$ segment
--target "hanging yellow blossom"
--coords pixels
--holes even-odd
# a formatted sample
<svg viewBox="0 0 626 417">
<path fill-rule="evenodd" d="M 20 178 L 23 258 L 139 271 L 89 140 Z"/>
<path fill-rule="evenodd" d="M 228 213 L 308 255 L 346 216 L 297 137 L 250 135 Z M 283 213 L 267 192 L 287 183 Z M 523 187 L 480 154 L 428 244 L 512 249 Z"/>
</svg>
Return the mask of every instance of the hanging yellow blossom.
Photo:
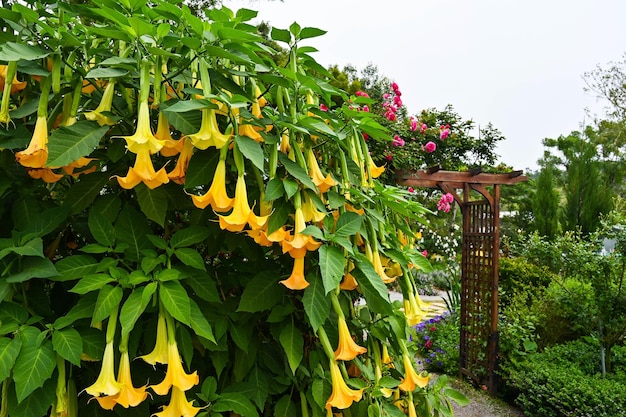
<svg viewBox="0 0 626 417">
<path fill-rule="evenodd" d="M 180 185 L 185 184 L 186 171 L 194 151 L 194 146 L 190 143 L 192 142 L 185 137 L 181 139 L 183 142 L 183 146 L 177 161 L 175 168 L 168 174 L 168 178 L 174 182 Z"/>
<path fill-rule="evenodd" d="M 115 83 L 111 81 L 106 87 L 103 93 L 102 99 L 96 109 L 92 111 L 84 113 L 85 119 L 95 121 L 101 126 L 108 125 L 114 125 L 116 122 L 108 116 L 102 113 L 110 112 L 112 107 L 112 103 L 114 95 Z"/>
<path fill-rule="evenodd" d="M 312 149 L 308 148 L 306 152 L 309 175 L 316 186 L 317 186 L 321 193 L 325 193 L 333 186 L 338 184 L 332 177 L 330 173 L 324 176 L 318 164 L 317 159 Z"/>
<path fill-rule="evenodd" d="M 233 232 L 237 232 L 242 231 L 247 223 L 254 230 L 259 229 L 265 225 L 269 216 L 256 216 L 250 207 L 248 202 L 246 185 L 244 175 L 239 175 L 236 186 L 232 212 L 228 215 L 218 215 L 220 226 L 223 230 L 227 230 Z"/>
<path fill-rule="evenodd" d="M 29 176 L 35 179 L 40 179 L 47 183 L 53 183 L 59 181 L 63 176 L 62 174 L 58 174 L 54 172 L 49 168 L 32 168 L 27 170 Z"/>
<path fill-rule="evenodd" d="M 300 233 L 306 228 L 306 223 L 304 219 L 304 215 L 301 208 L 296 208 L 295 213 L 295 228 L 293 237 L 287 237 L 282 242 L 282 247 L 283 253 L 289 253 L 292 258 L 303 258 L 306 254 L 307 251 L 313 251 L 318 249 L 321 243 L 314 240 L 312 236 Z"/>
<path fill-rule="evenodd" d="M 306 282 L 304 271 L 304 257 L 300 258 L 294 258 L 294 264 L 292 273 L 288 279 L 279 282 L 284 285 L 288 288 L 292 290 L 302 290 L 309 286 L 308 280 Z"/>
<path fill-rule="evenodd" d="M 26 88 L 28 82 L 18 80 L 16 75 L 14 75 L 12 81 L 11 87 L 10 94 L 13 94 Z M 5 85 L 8 73 L 8 65 L 0 65 L 0 91 L 4 90 Z"/>
<path fill-rule="evenodd" d="M 157 321 L 157 329 L 155 346 L 151 353 L 139 357 L 149 364 L 154 365 L 157 363 L 166 364 L 168 363 L 168 352 L 167 331 L 166 320 L 164 315 L 159 313 Z"/>
<path fill-rule="evenodd" d="M 399 386 L 400 389 L 406 392 L 410 392 L 414 391 L 416 387 L 423 388 L 427 386 L 429 381 L 429 375 L 423 376 L 418 375 L 414 368 L 413 362 L 409 356 L 406 352 L 403 356 L 403 360 L 405 371 L 405 377 L 401 379 L 401 383 Z"/>
<path fill-rule="evenodd" d="M 113 341 L 111 341 L 106 344 L 103 356 L 101 371 L 95 383 L 85 389 L 86 392 L 94 397 L 107 396 L 112 396 L 117 394 L 122 390 L 122 385 L 115 379 L 114 362 L 114 350 Z"/>
<path fill-rule="evenodd" d="M 229 197 L 228 196 L 226 190 L 226 167 L 225 160 L 220 159 L 217 165 L 211 185 L 208 191 L 201 196 L 191 195 L 194 205 L 202 210 L 209 205 L 217 212 L 225 212 L 229 210 L 233 207 L 234 199 Z"/>
<path fill-rule="evenodd" d="M 335 360 L 341 360 L 348 361 L 353 359 L 360 354 L 368 352 L 366 348 L 358 345 L 353 339 L 349 331 L 346 321 L 343 317 L 340 317 L 338 321 L 339 339 L 337 350 L 334 352 L 335 356 Z"/>
<path fill-rule="evenodd" d="M 164 146 L 164 141 L 157 139 L 153 134 L 150 125 L 150 121 L 149 106 L 148 102 L 141 102 L 139 106 L 137 125 L 134 135 L 119 137 L 125 139 L 128 150 L 136 154 L 143 153 L 147 151 L 151 154 L 157 153 Z"/>
<path fill-rule="evenodd" d="M 199 407 L 194 407 L 192 401 L 187 401 L 186 395 L 184 391 L 173 386 L 170 402 L 167 406 L 163 406 L 162 411 L 152 414 L 157 417 L 193 417 L 202 409 Z"/>
<path fill-rule="evenodd" d="M 177 140 L 173 139 L 171 135 L 170 126 L 167 117 L 163 111 L 161 111 L 158 116 L 157 129 L 154 134 L 155 138 L 163 142 L 163 146 L 160 151 L 160 154 L 165 157 L 169 157 L 174 156 L 181 152 L 183 146 L 183 142 L 182 138 Z"/>
<path fill-rule="evenodd" d="M 126 177 L 122 177 L 116 176 L 118 182 L 122 188 L 131 189 L 142 182 L 151 189 L 153 189 L 161 185 L 170 182 L 164 166 L 158 172 L 154 169 L 149 151 L 146 149 L 140 151 L 137 155 L 134 166 L 129 168 L 128 172 Z"/>
<path fill-rule="evenodd" d="M 193 146 L 201 150 L 205 150 L 210 147 L 213 146 L 219 150 L 229 142 L 231 135 L 221 133 L 219 129 L 214 109 L 202 109 L 202 120 L 200 129 L 197 133 L 187 136 L 191 139 Z"/>
<path fill-rule="evenodd" d="M 95 397 L 102 408 L 110 410 L 113 409 L 116 404 L 118 404 L 125 408 L 137 406 L 146 399 L 148 394 L 146 390 L 147 385 L 136 389 L 133 385 L 130 370 L 130 361 L 128 351 L 124 351 L 121 355 L 117 381 L 121 387 L 119 393 L 112 396 Z"/>
<path fill-rule="evenodd" d="M 168 344 L 167 348 L 168 354 L 168 365 L 166 374 L 164 379 L 160 384 L 149 386 L 157 395 L 166 395 L 172 386 L 173 386 L 183 391 L 187 391 L 199 382 L 199 377 L 196 370 L 191 374 L 186 374 L 183 368 L 182 362 L 177 345 L 175 341 L 168 340 Z"/>
<path fill-rule="evenodd" d="M 24 150 L 16 153 L 16 159 L 22 166 L 32 168 L 42 168 L 44 167 L 48 157 L 48 151 L 47 147 L 48 139 L 48 129 L 46 117 L 37 117 L 34 132 L 28 147 Z"/>
<path fill-rule="evenodd" d="M 330 363 L 330 368 L 332 384 L 332 391 L 331 395 L 327 401 L 325 408 L 328 409 L 335 407 L 341 409 L 345 409 L 351 406 L 354 401 L 358 402 L 362 399 L 363 389 L 355 390 L 349 388 L 344 380 L 338 365 L 336 361 L 332 360 Z"/>
</svg>

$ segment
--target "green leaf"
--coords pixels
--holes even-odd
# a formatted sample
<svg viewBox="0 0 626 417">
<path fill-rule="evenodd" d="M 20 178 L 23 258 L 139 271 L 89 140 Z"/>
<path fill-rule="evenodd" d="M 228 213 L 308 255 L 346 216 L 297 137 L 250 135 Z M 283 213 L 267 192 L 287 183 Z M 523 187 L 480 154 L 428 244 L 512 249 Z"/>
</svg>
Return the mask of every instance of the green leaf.
<svg viewBox="0 0 626 417">
<path fill-rule="evenodd" d="M 66 257 L 58 261 L 55 266 L 57 270 L 61 275 L 53 280 L 57 281 L 66 281 L 76 279 L 96 272 L 98 268 L 98 261 L 94 258 L 88 255 L 71 255 L 73 256 Z"/>
<path fill-rule="evenodd" d="M 277 178 L 273 178 L 268 182 L 264 198 L 267 201 L 272 201 L 282 197 L 284 195 L 285 191 L 283 186 L 283 182 Z"/>
<path fill-rule="evenodd" d="M 88 222 L 88 226 L 91 233 L 95 240 L 102 245 L 108 247 L 112 247 L 115 242 L 115 230 L 111 221 L 101 215 L 96 211 L 92 209 L 89 213 Z"/>
<path fill-rule="evenodd" d="M 50 407 L 54 400 L 55 394 L 56 381 L 53 379 L 48 379 L 43 385 L 43 386 L 37 389 L 23 400 L 18 402 L 14 395 L 10 395 L 8 407 L 11 411 L 11 415 L 23 417 L 40 417 L 44 415 Z"/>
<path fill-rule="evenodd" d="M 11 372 L 21 348 L 21 344 L 20 340 L 15 338 L 11 339 L 3 336 L 0 340 L 0 381 L 3 381 L 10 376 Z"/>
<path fill-rule="evenodd" d="M 237 145 L 244 156 L 253 163 L 254 166 L 258 168 L 262 172 L 264 172 L 264 158 L 263 151 L 260 144 L 254 140 L 245 136 L 237 135 L 235 140 Z"/>
<path fill-rule="evenodd" d="M 163 227 L 165 222 L 166 213 L 168 208 L 167 192 L 165 188 L 159 187 L 151 189 L 142 183 L 134 187 L 138 202 L 142 212 L 151 220 Z"/>
<path fill-rule="evenodd" d="M 55 167 L 60 166 L 65 166 L 81 158 L 89 155 L 99 144 L 101 139 L 110 127 L 106 126 L 99 127 L 97 123 L 90 121 L 80 121 L 70 126 L 64 126 L 54 130 L 49 139 L 48 146 L 48 155 L 47 166 Z"/>
<path fill-rule="evenodd" d="M 202 299 L 209 302 L 219 303 L 221 300 L 218 292 L 217 287 L 214 281 L 209 274 L 204 273 L 195 274 L 188 277 L 186 281 L 191 287 L 196 295 Z"/>
<path fill-rule="evenodd" d="M 145 310 L 150 300 L 150 297 L 144 297 L 144 289 L 147 287 L 139 287 L 134 289 L 123 305 L 120 312 L 119 320 L 122 327 L 122 334 L 127 334 L 131 332 L 140 316 Z"/>
<path fill-rule="evenodd" d="M 68 214 L 69 214 L 67 209 L 63 207 L 54 207 L 41 212 L 36 213 L 34 218 L 23 230 L 19 235 L 20 236 L 19 243 L 20 245 L 34 238 L 44 236 L 52 232 L 67 219 Z"/>
<path fill-rule="evenodd" d="M 73 364 L 80 367 L 81 355 L 83 351 L 83 345 L 82 338 L 79 332 L 71 327 L 66 329 L 60 330 L 53 332 L 52 339 L 52 344 L 55 352 L 56 352 L 62 357 Z"/>
<path fill-rule="evenodd" d="M 460 406 L 465 406 L 469 404 L 470 400 L 462 393 L 454 389 L 449 387 L 446 387 L 442 389 L 445 396 L 454 401 Z"/>
<path fill-rule="evenodd" d="M 196 269 L 202 270 L 206 270 L 205 262 L 201 255 L 194 249 L 190 248 L 179 248 L 181 249 L 176 249 L 174 253 L 178 259 L 186 265 Z"/>
<path fill-rule="evenodd" d="M 356 260 L 356 268 L 351 271 L 351 273 L 357 281 L 366 301 L 367 304 L 372 311 L 386 315 L 391 315 L 393 314 L 386 286 L 368 259 L 364 255 L 358 254 Z"/>
<path fill-rule="evenodd" d="M 299 35 L 299 39 L 301 40 L 316 37 L 321 36 L 327 33 L 327 31 L 312 27 L 305 27 L 300 31 Z"/>
<path fill-rule="evenodd" d="M 108 274 L 98 273 L 86 275 L 78 281 L 76 285 L 68 291 L 75 293 L 83 295 L 88 293 L 92 291 L 99 290 L 105 285 L 116 280 Z"/>
<path fill-rule="evenodd" d="M 300 188 L 298 182 L 294 180 L 291 178 L 284 178 L 282 182 L 287 198 L 291 199 Z"/>
<path fill-rule="evenodd" d="M 128 244 L 128 248 L 124 252 L 128 261 L 137 261 L 143 257 L 142 250 L 151 248 L 150 242 L 146 235 L 152 234 L 145 220 L 145 217 L 127 204 L 121 211 L 115 224 L 116 235 L 118 243 L 124 243 Z"/>
<path fill-rule="evenodd" d="M 59 276 L 59 273 L 52 262 L 48 258 L 32 257 L 26 257 L 21 260 L 21 271 L 6 278 L 6 282 L 11 283 L 17 283 L 26 281 L 32 278 L 50 278 Z"/>
<path fill-rule="evenodd" d="M 186 228 L 180 230 L 173 234 L 170 239 L 170 246 L 175 249 L 175 248 L 186 247 L 194 245 L 202 242 L 210 236 L 211 232 L 209 228 L 203 226 L 193 225 Z"/>
<path fill-rule="evenodd" d="M 88 207 L 101 192 L 103 188 L 109 180 L 109 174 L 105 173 L 94 173 L 80 177 L 80 180 L 73 184 L 68 191 L 65 197 L 65 204 L 70 210 L 71 214 L 76 214 Z"/>
<path fill-rule="evenodd" d="M 199 306 L 193 299 L 189 299 L 190 301 L 190 327 L 195 331 L 196 335 L 204 338 L 217 344 L 217 342 L 214 337 L 211 325 L 203 314 Z"/>
<path fill-rule="evenodd" d="M 338 248 L 334 246 L 330 246 L 323 244 L 319 249 L 319 265 L 323 283 L 325 290 L 325 294 L 327 294 L 331 291 L 336 289 L 340 282 L 344 274 L 344 256 L 342 251 Z"/>
<path fill-rule="evenodd" d="M 64 316 L 60 317 L 54 321 L 53 328 L 57 329 L 61 329 L 72 324 L 77 320 L 92 317 L 98 293 L 92 292 L 80 298 L 77 304 Z"/>
<path fill-rule="evenodd" d="M 9 321 L 13 321 L 19 324 L 24 324 L 28 319 L 29 315 L 25 308 L 20 305 L 13 302 L 7 301 L 3 301 L 0 305 L 0 321 L 5 322 Z"/>
<path fill-rule="evenodd" d="M 13 377 L 15 385 L 18 402 L 22 402 L 27 396 L 40 387 L 51 377 L 56 365 L 55 354 L 49 341 L 40 346 L 34 345 L 27 345 L 23 346 L 15 362 Z"/>
<path fill-rule="evenodd" d="M 285 168 L 293 177 L 297 179 L 304 185 L 312 190 L 316 190 L 316 187 L 312 180 L 306 171 L 296 163 L 289 159 L 287 155 L 283 153 L 279 153 L 279 159 L 281 163 Z"/>
<path fill-rule="evenodd" d="M 293 401 L 292 402 L 289 395 L 285 395 L 280 398 L 277 402 L 275 406 L 274 413 L 274 417 L 297 417 L 297 408 Z"/>
<path fill-rule="evenodd" d="M 30 45 L 21 44 L 13 42 L 5 42 L 0 47 L 0 61 L 15 61 L 26 60 L 30 61 L 43 58 L 49 55 L 49 52 L 43 50 L 37 47 Z"/>
<path fill-rule="evenodd" d="M 273 27 L 272 26 L 271 34 L 271 38 L 272 40 L 281 41 L 286 43 L 290 43 L 291 39 L 291 34 L 288 30 L 280 29 Z"/>
<path fill-rule="evenodd" d="M 363 217 L 356 213 L 347 211 L 342 213 L 337 222 L 336 230 L 335 235 L 339 237 L 347 237 L 355 235 L 360 229 L 362 220 Z"/>
<path fill-rule="evenodd" d="M 183 286 L 177 281 L 168 281 L 159 283 L 159 291 L 160 299 L 167 310 L 175 319 L 189 326 L 191 325 L 191 321 L 190 317 L 191 311 L 189 297 Z"/>
<path fill-rule="evenodd" d="M 104 67 L 100 67 L 98 68 L 94 68 L 89 71 L 85 76 L 85 78 L 104 79 L 110 78 L 121 77 L 127 75 L 128 71 L 120 68 Z"/>
<path fill-rule="evenodd" d="M 30 256 L 43 257 L 43 242 L 41 238 L 38 237 L 31 240 L 20 246 L 11 246 L 0 250 L 0 260 L 9 253 L 14 253 L 23 256 Z M 10 241 L 9 239 L 6 240 Z"/>
<path fill-rule="evenodd" d="M 302 360 L 304 343 L 302 332 L 294 326 L 293 320 L 290 322 L 285 324 L 280 333 L 279 340 L 287 356 L 288 361 L 293 374 L 295 375 L 296 370 Z"/>
<path fill-rule="evenodd" d="M 259 409 L 263 409 L 269 392 L 270 382 L 270 378 L 268 374 L 262 370 L 259 366 L 255 366 L 251 371 L 248 377 L 248 383 L 253 387 L 251 398 Z"/>
<path fill-rule="evenodd" d="M 114 287 L 109 285 L 104 285 L 99 292 L 94 311 L 92 319 L 92 324 L 103 320 L 110 316 L 114 309 L 118 309 L 122 299 L 123 293 L 122 288 L 118 286 Z"/>
<path fill-rule="evenodd" d="M 170 115 L 169 114 L 170 112 L 177 113 L 183 113 L 205 109 L 214 109 L 218 107 L 218 106 L 207 99 L 196 99 L 192 100 L 167 100 L 167 106 L 164 110 L 167 114 L 169 120 Z"/>
<path fill-rule="evenodd" d="M 316 332 L 319 328 L 325 322 L 329 315 L 330 311 L 330 298 L 326 297 L 326 295 L 322 281 L 318 279 L 308 279 L 310 285 L 304 290 L 303 301 L 304 309 L 306 313 L 313 331 Z"/>
<path fill-rule="evenodd" d="M 237 311 L 248 312 L 252 313 L 271 309 L 275 305 L 279 302 L 284 294 L 284 287 L 279 284 L 274 273 L 270 271 L 263 271 L 255 276 L 245 287 Z"/>
<path fill-rule="evenodd" d="M 238 393 L 223 393 L 217 401 L 213 404 L 212 411 L 217 412 L 224 412 L 231 411 L 244 417 L 258 417 L 258 413 L 252 402 L 242 394 Z"/>
<path fill-rule="evenodd" d="M 213 177 L 219 158 L 219 152 L 214 152 L 211 148 L 205 151 L 196 151 L 191 158 L 187 170 L 185 181 L 185 189 L 191 189 L 198 186 L 212 183 Z"/>
</svg>

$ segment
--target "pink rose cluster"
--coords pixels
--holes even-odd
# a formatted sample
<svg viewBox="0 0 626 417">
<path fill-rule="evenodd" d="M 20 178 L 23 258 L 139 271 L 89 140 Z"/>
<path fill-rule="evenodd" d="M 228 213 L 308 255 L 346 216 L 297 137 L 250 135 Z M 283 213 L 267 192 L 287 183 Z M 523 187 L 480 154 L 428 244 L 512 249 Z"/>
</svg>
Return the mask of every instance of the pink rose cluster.
<svg viewBox="0 0 626 417">
<path fill-rule="evenodd" d="M 402 105 L 401 94 L 402 94 L 398 86 L 394 81 L 391 85 L 393 91 L 393 95 L 388 93 L 383 94 L 383 107 L 385 110 L 385 117 L 390 121 L 396 121 L 397 117 L 396 113 Z"/>
<path fill-rule="evenodd" d="M 441 196 L 441 198 L 437 204 L 437 208 L 438 210 L 443 211 L 447 213 L 450 211 L 451 207 L 451 203 L 455 202 L 454 201 L 454 197 L 451 193 L 447 193 Z"/>
<path fill-rule="evenodd" d="M 443 140 L 447 139 L 450 134 L 451 133 L 449 124 L 444 125 L 446 126 L 440 126 L 440 139 Z"/>
</svg>

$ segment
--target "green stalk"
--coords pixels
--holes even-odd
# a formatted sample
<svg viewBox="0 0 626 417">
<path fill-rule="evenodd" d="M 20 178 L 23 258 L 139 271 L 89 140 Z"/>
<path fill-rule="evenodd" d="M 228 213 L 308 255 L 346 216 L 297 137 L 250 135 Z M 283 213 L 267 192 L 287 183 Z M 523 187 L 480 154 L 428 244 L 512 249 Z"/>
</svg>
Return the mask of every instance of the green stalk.
<svg viewBox="0 0 626 417">
<path fill-rule="evenodd" d="M 335 312 L 338 316 L 341 319 L 345 320 L 345 317 L 339 302 L 337 295 L 334 291 L 330 291 L 330 297 L 333 308 Z"/>
<path fill-rule="evenodd" d="M 211 83 L 209 74 L 208 69 L 208 64 L 204 58 L 199 58 L 199 65 L 200 79 L 202 84 L 203 96 L 208 97 L 211 93 Z"/>
<path fill-rule="evenodd" d="M 335 355 L 327 335 L 323 327 L 324 326 L 320 326 L 317 331 L 318 337 L 329 360 L 334 361 L 335 359 Z"/>
<path fill-rule="evenodd" d="M 9 107 L 12 84 L 14 79 L 17 72 L 17 61 L 9 61 L 8 64 L 7 71 L 2 98 L 2 101 L 0 105 L 0 123 L 8 124 L 11 120 L 9 114 Z"/>
<path fill-rule="evenodd" d="M 307 404 L 306 394 L 303 391 L 299 391 L 300 398 L 301 402 L 301 416 L 304 417 L 308 417 L 309 415 Z"/>
<path fill-rule="evenodd" d="M 9 378 L 6 378 L 2 383 L 2 393 L 0 401 L 0 417 L 9 417 L 8 402 L 8 396 Z"/>
<path fill-rule="evenodd" d="M 140 81 L 139 102 L 142 103 L 147 103 L 149 100 L 151 86 L 150 79 L 150 75 L 152 64 L 149 60 L 144 58 L 141 63 Z"/>
<path fill-rule="evenodd" d="M 245 165 L 243 155 L 238 146 L 236 141 L 233 141 L 233 155 L 236 167 L 237 167 L 238 175 L 243 175 L 245 169 Z M 225 149 L 228 146 L 224 146 Z"/>
<path fill-rule="evenodd" d="M 43 78 L 41 82 L 41 94 L 38 107 L 37 116 L 39 118 L 43 117 L 44 118 L 48 118 L 48 100 L 50 92 L 51 82 L 51 76 L 46 76 L 48 77 Z"/>
<path fill-rule="evenodd" d="M 114 308 L 109 318 L 107 325 L 106 339 L 106 343 L 112 343 L 114 339 L 116 329 L 118 314 L 118 307 Z"/>
</svg>

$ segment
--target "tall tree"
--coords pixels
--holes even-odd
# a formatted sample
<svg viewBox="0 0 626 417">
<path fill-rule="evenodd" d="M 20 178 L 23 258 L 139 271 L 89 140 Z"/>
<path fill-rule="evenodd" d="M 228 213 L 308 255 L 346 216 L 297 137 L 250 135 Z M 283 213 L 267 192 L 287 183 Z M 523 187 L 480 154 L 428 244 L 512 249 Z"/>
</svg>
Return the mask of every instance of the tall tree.
<svg viewBox="0 0 626 417">
<path fill-rule="evenodd" d="M 545 236 L 551 240 L 557 235 L 559 223 L 558 221 L 559 197 L 555 187 L 554 170 L 553 163 L 547 162 L 541 170 L 536 182 L 536 190 L 533 201 L 534 225 L 539 234 Z"/>
</svg>

